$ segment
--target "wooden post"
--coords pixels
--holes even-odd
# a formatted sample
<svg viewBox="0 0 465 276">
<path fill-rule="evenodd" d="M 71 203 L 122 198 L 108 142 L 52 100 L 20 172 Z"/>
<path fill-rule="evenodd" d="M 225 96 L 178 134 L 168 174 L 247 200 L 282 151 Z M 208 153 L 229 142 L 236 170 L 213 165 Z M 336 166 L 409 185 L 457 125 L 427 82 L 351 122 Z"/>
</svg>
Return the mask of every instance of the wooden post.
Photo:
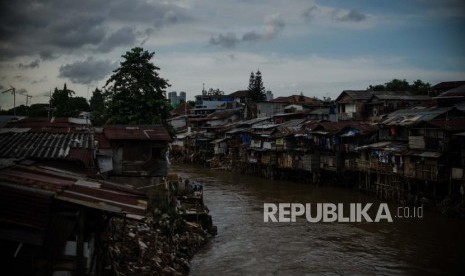
<svg viewBox="0 0 465 276">
<path fill-rule="evenodd" d="M 80 276 L 81 275 L 85 275 L 86 273 L 86 264 L 84 258 L 84 242 L 85 220 L 85 209 L 81 208 L 78 214 L 78 221 L 77 225 L 78 227 L 78 231 L 76 239 L 76 274 Z"/>
</svg>

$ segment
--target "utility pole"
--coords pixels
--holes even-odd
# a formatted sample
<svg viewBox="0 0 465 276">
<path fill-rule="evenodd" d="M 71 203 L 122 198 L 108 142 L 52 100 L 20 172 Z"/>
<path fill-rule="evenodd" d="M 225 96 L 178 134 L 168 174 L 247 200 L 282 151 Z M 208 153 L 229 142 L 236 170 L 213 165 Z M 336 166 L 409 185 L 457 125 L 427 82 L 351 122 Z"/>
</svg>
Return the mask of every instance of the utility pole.
<svg viewBox="0 0 465 276">
<path fill-rule="evenodd" d="M 52 94 L 50 89 L 49 101 L 48 116 L 49 120 L 51 117 L 50 118 L 51 113 L 51 98 Z"/>
<path fill-rule="evenodd" d="M 28 116 L 28 110 L 29 112 L 28 105 L 28 101 L 30 98 L 32 103 L 32 95 L 30 95 L 26 94 L 26 116 Z"/>
<path fill-rule="evenodd" d="M 13 110 L 14 112 L 14 116 L 16 116 L 15 107 L 15 93 L 16 95 L 15 89 L 14 87 L 10 85 L 11 88 L 1 92 L 2 94 L 11 91 L 12 95 L 13 93 L 14 99 L 14 105 Z"/>
</svg>

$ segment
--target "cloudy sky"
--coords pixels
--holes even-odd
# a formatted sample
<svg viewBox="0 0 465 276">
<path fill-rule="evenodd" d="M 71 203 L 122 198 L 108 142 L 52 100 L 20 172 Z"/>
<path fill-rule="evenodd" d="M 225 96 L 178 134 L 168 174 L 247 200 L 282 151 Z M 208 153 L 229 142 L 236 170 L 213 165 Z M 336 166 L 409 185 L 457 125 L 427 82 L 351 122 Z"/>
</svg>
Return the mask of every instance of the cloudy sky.
<svg viewBox="0 0 465 276">
<path fill-rule="evenodd" d="M 441 81 L 465 80 L 465 3 L 461 0 L 382 0 L 322 1 L 300 0 L 131 0 L 69 0 L 26 0 L 22 1 L 6 0 L 0 2 L 0 87 L 2 91 L 13 85 L 18 91 L 17 104 L 25 103 L 25 94 L 33 95 L 33 103 L 46 102 L 49 91 L 66 84 L 80 96 L 86 97 L 97 87 L 101 88 L 113 70 L 118 67 L 122 55 L 133 47 L 138 46 L 155 53 L 154 64 L 161 68 L 160 76 L 169 80 L 171 86 L 167 91 L 186 91 L 189 99 L 200 92 L 204 82 L 206 88 L 218 88 L 228 93 L 247 88 L 250 71 L 261 70 L 266 89 L 272 91 L 275 96 L 303 93 L 307 96 L 328 97 L 335 98 L 343 89 L 365 89 L 368 85 L 383 83 L 396 78 L 412 81 L 420 79 L 434 84 Z M 13 106 L 12 94 L 0 95 L 0 106 L 5 109 Z"/>
</svg>

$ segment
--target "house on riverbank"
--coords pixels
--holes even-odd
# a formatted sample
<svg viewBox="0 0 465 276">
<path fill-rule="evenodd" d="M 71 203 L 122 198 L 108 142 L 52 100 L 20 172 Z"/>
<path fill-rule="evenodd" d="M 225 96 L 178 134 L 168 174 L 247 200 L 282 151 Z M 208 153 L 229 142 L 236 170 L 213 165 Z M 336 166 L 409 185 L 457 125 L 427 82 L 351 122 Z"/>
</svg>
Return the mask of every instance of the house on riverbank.
<svg viewBox="0 0 465 276">
<path fill-rule="evenodd" d="M 168 144 L 171 140 L 165 128 L 158 125 L 142 126 L 106 126 L 94 129 L 88 120 L 76 118 L 7 118 L 0 129 L 0 253 L 5 263 L 9 264 L 8 271 L 16 275 L 75 275 L 99 275 L 116 273 L 114 258 L 108 258 L 109 249 L 119 251 L 113 247 L 108 249 L 110 236 L 115 235 L 117 229 L 112 228 L 112 222 L 116 219 L 122 222 L 120 226 L 124 231 L 128 222 L 148 228 L 141 223 L 156 206 L 168 206 L 172 203 L 166 180 L 168 165 Z M 181 234 L 190 238 L 190 232 L 203 232 L 201 228 L 194 231 L 186 230 Z M 126 237 L 126 242 L 140 244 L 134 237 Z M 188 244 L 189 239 L 185 239 L 183 243 Z M 153 225 L 159 226 L 156 220 Z"/>
<path fill-rule="evenodd" d="M 212 167 L 220 167 L 273 179 L 292 179 L 305 182 L 322 183 L 335 183 L 357 187 L 380 198 L 404 202 L 417 203 L 427 198 L 437 202 L 445 198 L 457 202 L 460 197 L 460 191 L 465 185 L 463 170 L 460 153 L 454 150 L 463 146 L 462 136 L 465 116 L 460 101 L 465 102 L 465 97 L 461 97 L 460 86 L 453 91 L 443 93 L 443 99 L 413 94 L 405 91 L 362 91 L 344 90 L 335 101 L 338 121 L 328 121 L 329 117 L 317 115 L 331 113 L 317 113 L 318 108 L 306 111 L 300 107 L 281 104 L 283 98 L 278 98 L 270 102 L 257 103 L 259 121 L 242 121 L 215 126 L 215 131 L 201 130 L 178 134 L 191 142 L 179 148 L 179 152 L 188 153 L 177 155 L 180 159 L 193 161 L 197 163 L 205 163 Z M 456 101 L 453 105 L 447 105 L 446 100 L 453 96 Z"/>
</svg>

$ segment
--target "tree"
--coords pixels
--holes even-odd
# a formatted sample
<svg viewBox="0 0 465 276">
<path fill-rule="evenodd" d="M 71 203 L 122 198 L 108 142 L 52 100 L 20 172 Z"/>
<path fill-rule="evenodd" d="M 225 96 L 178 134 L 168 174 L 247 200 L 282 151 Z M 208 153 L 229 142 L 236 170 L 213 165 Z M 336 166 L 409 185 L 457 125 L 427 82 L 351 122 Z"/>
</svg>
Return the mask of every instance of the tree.
<svg viewBox="0 0 465 276">
<path fill-rule="evenodd" d="M 32 117 L 47 117 L 48 115 L 48 109 L 49 105 L 47 104 L 32 104 L 29 108 L 29 116 Z"/>
<path fill-rule="evenodd" d="M 405 80 L 394 79 L 391 81 L 386 83 L 385 86 L 385 90 L 388 91 L 408 91 L 410 90 L 410 86 L 408 82 Z"/>
<path fill-rule="evenodd" d="M 63 89 L 59 90 L 58 88 L 55 88 L 53 95 L 52 93 L 51 102 L 52 108 L 54 109 L 53 116 L 58 117 L 72 117 L 77 115 L 74 110 L 72 110 L 70 98 L 76 93 L 74 91 L 67 89 L 67 86 L 65 82 Z"/>
<path fill-rule="evenodd" d="M 213 96 L 219 96 L 224 95 L 224 91 L 219 90 L 221 89 L 216 89 L 210 88 L 206 93 L 206 95 Z"/>
<path fill-rule="evenodd" d="M 51 98 L 51 103 L 53 110 L 53 116 L 58 117 L 77 117 L 81 111 L 89 111 L 89 105 L 87 101 L 84 97 L 72 97 L 76 93 L 73 91 L 68 89 L 65 82 L 63 89 L 60 90 L 56 87 L 54 91 Z"/>
<path fill-rule="evenodd" d="M 248 98 L 252 100 L 254 102 L 258 102 L 263 101 L 266 99 L 265 88 L 263 84 L 261 73 L 258 69 L 255 75 L 252 71 L 249 80 L 248 94 Z"/>
<path fill-rule="evenodd" d="M 193 107 L 195 107 L 195 101 L 189 100 L 187 102 L 188 106 Z"/>
<path fill-rule="evenodd" d="M 105 110 L 105 106 L 104 97 L 102 91 L 97 88 L 93 91 L 93 92 L 92 96 L 90 100 L 90 104 L 91 118 L 93 125 L 100 126 L 104 124 L 105 122 L 104 116 Z"/>
<path fill-rule="evenodd" d="M 78 96 L 80 97 L 71 97 L 70 100 L 70 109 L 73 114 L 79 114 L 79 112 L 84 111 L 88 112 L 90 110 L 89 103 L 88 103 L 86 98 L 82 97 Z"/>
<path fill-rule="evenodd" d="M 369 85 L 367 90 L 372 91 L 409 91 L 417 95 L 431 95 L 432 91 L 431 85 L 429 83 L 425 83 L 421 80 L 417 80 L 410 85 L 408 81 L 404 80 L 394 79 L 393 80 L 384 84 L 373 85 Z"/>
<path fill-rule="evenodd" d="M 376 85 L 370 85 L 367 89 L 367 90 L 372 91 L 384 91 L 386 90 L 384 85 L 380 84 Z"/>
<path fill-rule="evenodd" d="M 252 71 L 249 78 L 249 82 L 248 91 L 253 91 L 255 86 L 255 75 L 253 71 Z"/>
<path fill-rule="evenodd" d="M 121 56 L 125 59 L 120 64 L 119 68 L 113 71 L 113 75 L 106 81 L 104 96 L 105 98 L 107 123 L 134 124 L 150 124 L 161 123 L 167 126 L 166 120 L 170 117 L 170 107 L 166 99 L 166 88 L 170 86 L 167 80 L 160 77 L 157 71 L 161 69 L 157 67 L 150 62 L 155 54 L 154 52 L 149 52 L 139 47 L 135 47 Z"/>
<path fill-rule="evenodd" d="M 417 79 L 411 86 L 411 90 L 413 94 L 422 95 L 429 95 L 434 96 L 436 95 L 431 95 L 432 91 L 431 85 L 429 83 L 425 83 L 421 80 Z"/>
</svg>

